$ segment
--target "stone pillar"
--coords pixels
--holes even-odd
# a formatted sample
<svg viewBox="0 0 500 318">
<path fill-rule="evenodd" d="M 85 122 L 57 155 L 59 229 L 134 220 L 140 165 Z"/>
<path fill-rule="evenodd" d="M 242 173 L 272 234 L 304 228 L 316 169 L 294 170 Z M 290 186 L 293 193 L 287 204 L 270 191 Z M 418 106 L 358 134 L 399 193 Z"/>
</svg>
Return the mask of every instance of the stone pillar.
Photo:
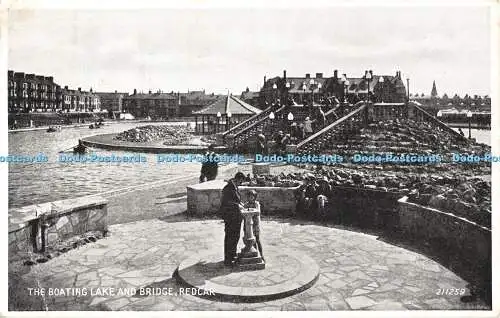
<svg viewBox="0 0 500 318">
<path fill-rule="evenodd" d="M 244 219 L 245 228 L 243 241 L 246 246 L 242 249 L 237 261 L 238 267 L 241 270 L 259 270 L 265 268 L 265 264 L 259 252 L 255 247 L 255 238 L 253 234 L 253 216 L 259 213 L 259 211 L 255 209 L 245 209 L 241 212 Z"/>
<path fill-rule="evenodd" d="M 257 175 L 269 175 L 270 173 L 270 164 L 268 163 L 255 163 L 253 164 L 252 165 L 252 173 L 254 176 Z"/>
</svg>

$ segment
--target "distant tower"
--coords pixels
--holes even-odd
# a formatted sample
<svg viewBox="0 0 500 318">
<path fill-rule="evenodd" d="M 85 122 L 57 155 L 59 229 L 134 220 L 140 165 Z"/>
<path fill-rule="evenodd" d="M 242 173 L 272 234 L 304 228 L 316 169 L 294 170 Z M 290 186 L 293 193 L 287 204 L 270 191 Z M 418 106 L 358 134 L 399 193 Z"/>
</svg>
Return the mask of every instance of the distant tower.
<svg viewBox="0 0 500 318">
<path fill-rule="evenodd" d="M 433 81 L 433 86 L 431 92 L 431 98 L 436 98 L 438 95 L 436 87 L 435 81 Z"/>
</svg>

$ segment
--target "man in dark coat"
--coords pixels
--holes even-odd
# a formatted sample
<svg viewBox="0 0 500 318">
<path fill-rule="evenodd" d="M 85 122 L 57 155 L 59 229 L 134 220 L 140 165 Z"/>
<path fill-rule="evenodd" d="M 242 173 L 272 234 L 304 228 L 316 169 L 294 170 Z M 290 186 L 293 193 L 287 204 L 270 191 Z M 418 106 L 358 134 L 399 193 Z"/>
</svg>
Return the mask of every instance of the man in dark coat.
<svg viewBox="0 0 500 318">
<path fill-rule="evenodd" d="M 209 145 L 207 153 L 205 155 L 204 162 L 203 160 L 200 176 L 200 183 L 207 181 L 210 181 L 215 180 L 216 176 L 217 178 L 218 168 L 218 163 L 215 159 L 214 145 Z"/>
<path fill-rule="evenodd" d="M 221 204 L 220 209 L 221 214 L 224 220 L 225 228 L 224 251 L 224 264 L 227 266 L 231 266 L 235 260 L 237 255 L 237 246 L 240 236 L 242 219 L 241 210 L 243 207 L 240 194 L 238 187 L 245 180 L 245 176 L 242 172 L 238 172 L 233 179 L 229 180 L 222 190 Z"/>
</svg>

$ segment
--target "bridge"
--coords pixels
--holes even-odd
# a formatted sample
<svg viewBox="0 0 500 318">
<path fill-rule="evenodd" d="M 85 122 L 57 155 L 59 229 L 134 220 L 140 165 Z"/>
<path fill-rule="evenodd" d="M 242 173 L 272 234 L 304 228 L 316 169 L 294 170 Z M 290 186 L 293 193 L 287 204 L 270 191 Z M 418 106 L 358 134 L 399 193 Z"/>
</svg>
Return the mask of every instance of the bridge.
<svg viewBox="0 0 500 318">
<path fill-rule="evenodd" d="M 300 154 L 313 153 L 320 153 L 330 149 L 333 144 L 345 143 L 349 141 L 348 137 L 373 122 L 394 119 L 409 119 L 419 122 L 427 122 L 437 129 L 444 130 L 459 140 L 465 141 L 466 139 L 447 125 L 415 103 L 375 103 L 362 101 L 355 104 L 339 104 L 332 108 L 322 105 L 325 110 L 326 126 L 315 125 L 313 134 L 302 139 L 297 139 L 291 144 L 287 145 L 287 152 Z M 239 153 L 255 153 L 257 137 L 261 133 L 270 141 L 274 134 L 280 130 L 286 132 L 290 130 L 291 121 L 288 117 L 292 114 L 293 122 L 302 123 L 306 117 L 314 118 L 313 113 L 314 108 L 298 105 L 284 106 L 282 105 L 274 108 L 270 107 L 220 135 L 220 142 L 224 144 L 228 150 Z"/>
</svg>

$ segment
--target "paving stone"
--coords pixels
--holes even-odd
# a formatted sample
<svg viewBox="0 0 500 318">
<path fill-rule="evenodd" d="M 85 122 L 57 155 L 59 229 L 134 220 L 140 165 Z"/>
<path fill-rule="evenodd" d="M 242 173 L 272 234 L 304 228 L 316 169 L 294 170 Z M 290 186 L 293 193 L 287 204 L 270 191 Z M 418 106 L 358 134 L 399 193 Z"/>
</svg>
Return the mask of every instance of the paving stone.
<svg viewBox="0 0 500 318">
<path fill-rule="evenodd" d="M 340 279 L 338 279 L 326 284 L 326 286 L 333 288 L 339 288 L 343 287 L 347 285 L 347 283 Z"/>
<path fill-rule="evenodd" d="M 101 303 L 106 300 L 108 299 L 104 297 L 95 296 L 89 304 L 89 306 L 95 306 Z"/>
<path fill-rule="evenodd" d="M 264 246 L 286 246 L 301 250 L 321 265 L 319 279 L 311 289 L 300 294 L 271 302 L 251 304 L 236 303 L 232 304 L 198 298 L 194 296 L 131 298 L 129 303 L 121 298 L 103 300 L 99 298 L 88 299 L 75 305 L 84 310 L 90 306 L 94 309 L 105 308 L 110 303 L 119 310 L 299 310 L 347 310 L 352 308 L 373 310 L 436 309 L 463 309 L 467 306 L 446 296 L 441 297 L 425 292 L 439 288 L 439 284 L 456 288 L 467 285 L 462 279 L 426 257 L 374 239 L 374 237 L 333 227 L 325 227 L 309 222 L 300 227 L 281 221 L 263 219 Z M 214 248 L 223 252 L 223 223 L 219 220 L 180 222 L 170 223 L 158 220 L 145 220 L 138 222 L 109 226 L 113 235 L 55 258 L 43 264 L 35 265 L 37 272 L 22 274 L 27 281 L 40 281 L 46 286 L 72 287 L 74 283 L 83 287 L 108 287 L 177 286 L 170 276 L 181 261 L 197 252 Z M 73 299 L 63 299 L 52 305 L 51 310 L 63 310 L 74 303 Z M 249 282 L 258 285 L 270 283 L 269 276 Z M 290 272 L 288 267 L 284 267 L 281 274 L 273 277 L 276 281 Z"/>
<path fill-rule="evenodd" d="M 387 300 L 377 303 L 377 304 L 367 308 L 367 309 L 372 310 L 407 310 L 407 309 L 402 303 L 395 301 Z"/>
<path fill-rule="evenodd" d="M 108 308 L 114 311 L 119 310 L 123 307 L 129 304 L 131 302 L 126 298 L 121 298 L 113 300 L 109 301 L 107 301 L 103 304 Z"/>
<path fill-rule="evenodd" d="M 351 309 L 355 309 L 354 310 L 363 308 L 375 305 L 377 303 L 368 297 L 364 296 L 356 296 L 358 297 L 354 297 L 346 298 L 345 301 L 347 302 Z"/>
<path fill-rule="evenodd" d="M 370 293 L 371 291 L 363 289 L 356 289 L 352 294 L 352 296 L 356 296 L 364 294 Z"/>
</svg>

